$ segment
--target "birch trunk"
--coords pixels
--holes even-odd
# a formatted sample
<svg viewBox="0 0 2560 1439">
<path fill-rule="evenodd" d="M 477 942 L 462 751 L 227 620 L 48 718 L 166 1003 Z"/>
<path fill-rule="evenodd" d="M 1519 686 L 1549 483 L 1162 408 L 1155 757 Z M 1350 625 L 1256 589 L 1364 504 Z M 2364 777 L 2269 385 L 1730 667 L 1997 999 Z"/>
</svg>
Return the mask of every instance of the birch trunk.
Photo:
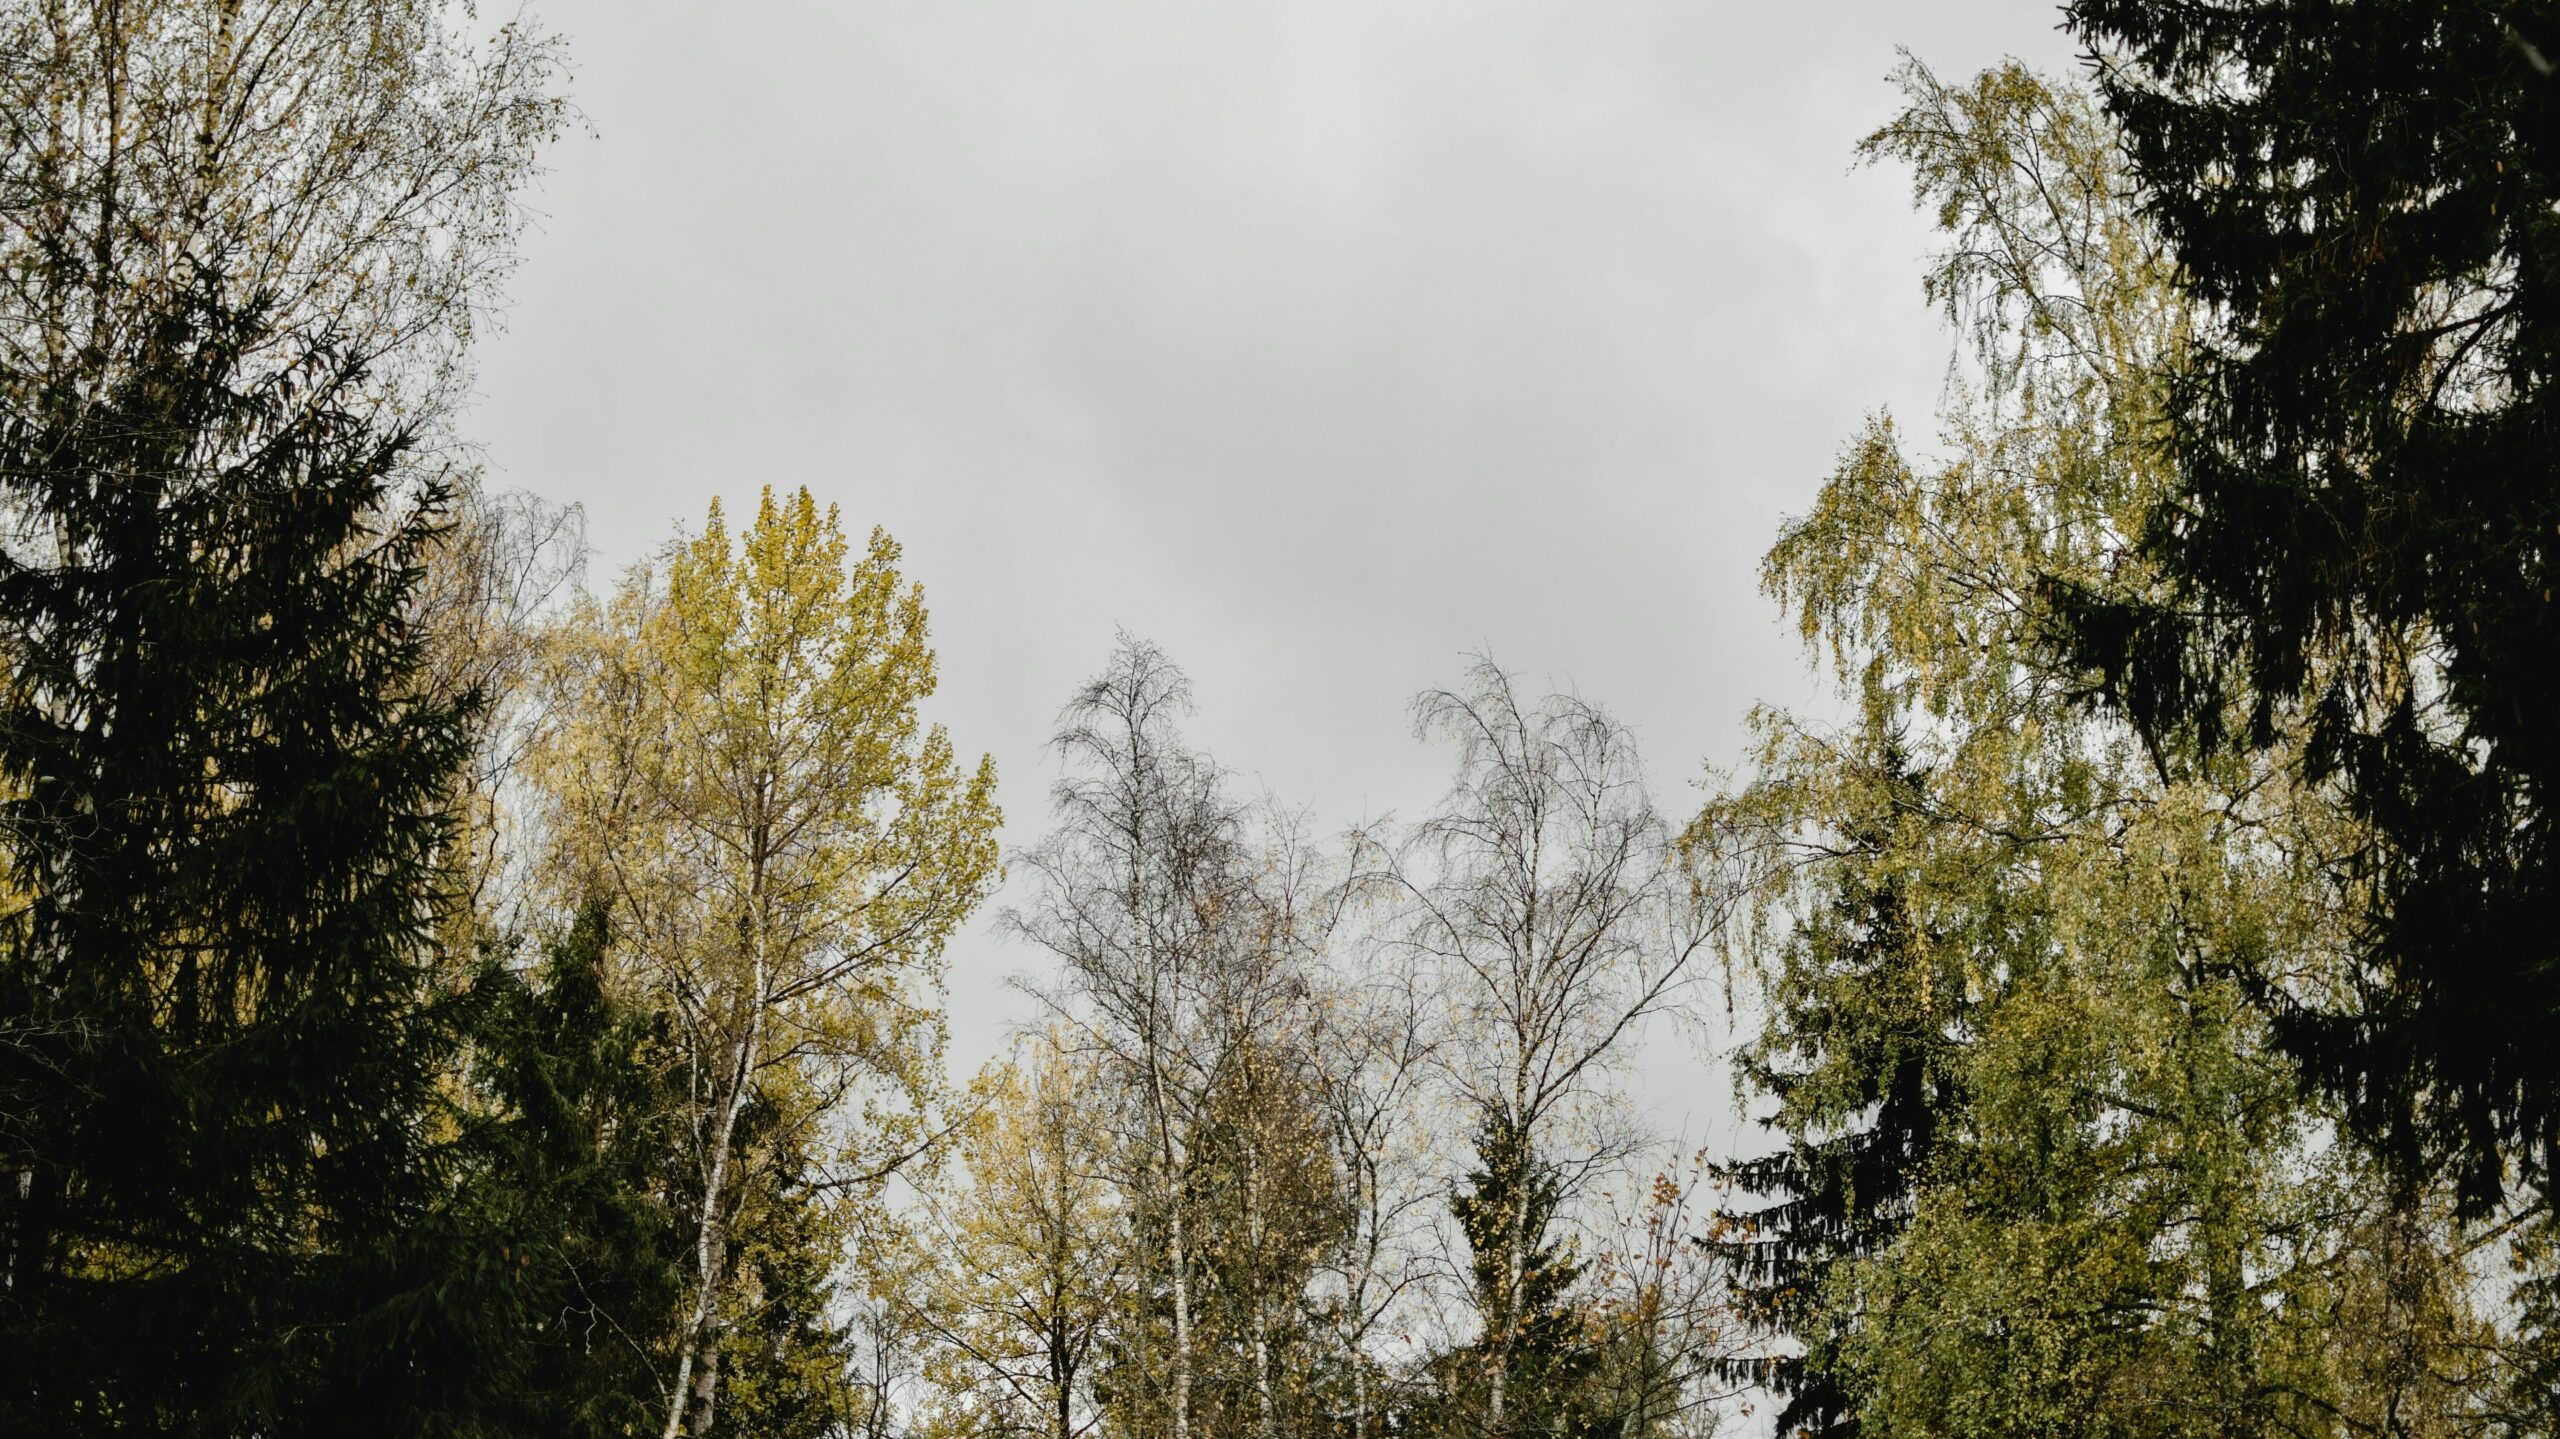
<svg viewBox="0 0 2560 1439">
<path fill-rule="evenodd" d="M 738 1044 L 716 1128 L 710 1170 L 705 1184 L 696 1240 L 694 1295 L 679 1349 L 678 1366 L 661 1439 L 677 1439 L 684 1430 L 687 1412 L 693 1405 L 697 1366 L 700 1370 L 702 1428 L 707 1426 L 717 1380 L 717 1362 L 697 1362 L 697 1352 L 708 1349 L 715 1334 L 721 1270 L 725 1267 L 725 1233 L 720 1207 L 730 1168 L 736 1123 L 757 1063 L 764 1017 L 767 961 L 763 926 L 751 901 L 750 971 L 746 1022 Z"/>
<path fill-rule="evenodd" d="M 1177 1199 L 1170 1216 L 1169 1258 L 1173 1296 L 1175 1328 L 1173 1367 L 1172 1439 L 1188 1439 L 1192 1388 L 1192 1344 L 1187 1255 L 1183 1205 Z"/>
<path fill-rule="evenodd" d="M 1261 1439 L 1278 1439 L 1270 1360 L 1268 1301 L 1264 1248 L 1266 1228 L 1262 1169 L 1258 1144 L 1250 1144 L 1247 1155 L 1247 1216 L 1248 1242 L 1256 1270 L 1251 1312 L 1254 1377 Z"/>
</svg>

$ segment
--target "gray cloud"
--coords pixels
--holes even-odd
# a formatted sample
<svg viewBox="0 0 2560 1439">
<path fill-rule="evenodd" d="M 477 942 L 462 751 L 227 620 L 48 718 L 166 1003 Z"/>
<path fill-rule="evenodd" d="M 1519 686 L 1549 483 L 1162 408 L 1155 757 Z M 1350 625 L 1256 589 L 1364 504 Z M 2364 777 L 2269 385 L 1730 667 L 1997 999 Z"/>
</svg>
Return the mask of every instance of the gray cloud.
<svg viewBox="0 0 2560 1439">
<path fill-rule="evenodd" d="M 964 751 L 997 755 L 1015 844 L 1045 828 L 1051 718 L 1124 625 L 1161 643 L 1193 673 L 1202 705 L 1195 736 L 1255 783 L 1334 822 L 1430 802 L 1445 758 L 1410 738 L 1402 704 L 1480 645 L 1527 675 L 1575 685 L 1634 723 L 1673 811 L 1704 762 L 1734 762 L 1749 705 L 1810 694 L 1800 649 L 1756 588 L 1756 561 L 1783 514 L 1802 508 L 1859 417 L 1878 406 L 1925 418 L 1948 353 L 1916 282 L 1928 235 L 1897 171 L 1851 171 L 1851 146 L 1894 107 L 1883 77 L 1901 43 L 1950 75 L 2014 54 L 2050 71 L 2073 63 L 2050 6 L 2026 0 L 1948 4 L 1019 3 L 543 0 L 544 19 L 573 38 L 579 99 L 598 132 L 559 151 L 505 330 L 482 348 L 481 402 L 466 422 L 503 483 L 585 504 L 606 574 L 700 515 L 709 498 L 799 483 L 901 538 L 931 603 L 945 679 L 936 709 Z M 954 951 L 954 1064 L 973 1066 L 1022 1010 L 1000 977 L 1035 961 L 979 924 Z M 1667 1099 L 1722 1090 L 1683 1047 L 1657 1045 L 1646 1088 Z"/>
</svg>

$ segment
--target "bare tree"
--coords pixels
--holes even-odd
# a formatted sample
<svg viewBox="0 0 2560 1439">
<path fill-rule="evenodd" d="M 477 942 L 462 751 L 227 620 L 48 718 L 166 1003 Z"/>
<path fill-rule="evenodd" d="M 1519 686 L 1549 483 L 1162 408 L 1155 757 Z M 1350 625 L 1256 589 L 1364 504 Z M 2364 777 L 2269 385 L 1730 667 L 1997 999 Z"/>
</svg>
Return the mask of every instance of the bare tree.
<svg viewBox="0 0 2560 1439">
<path fill-rule="evenodd" d="M 1325 913 L 1303 849 L 1289 840 L 1258 844 L 1248 809 L 1229 798 L 1216 765 L 1184 746 L 1177 723 L 1189 711 L 1189 683 L 1160 650 L 1124 635 L 1106 671 L 1070 702 L 1055 744 L 1069 771 L 1056 790 L 1059 828 L 1020 859 L 1040 886 L 1034 905 L 1009 917 L 1014 930 L 1057 955 L 1065 968 L 1066 988 L 1047 997 L 1131 1100 L 1128 1187 L 1155 1237 L 1142 1261 L 1158 1269 L 1172 1304 L 1166 1419 L 1173 1439 L 1190 1439 L 1201 1357 L 1200 1326 L 1212 1136 L 1229 1147 L 1215 1160 L 1243 1166 L 1216 1186 L 1233 1197 L 1246 1246 L 1272 1217 L 1261 1206 L 1268 1178 L 1252 1090 L 1285 1064 L 1306 1026 L 1305 955 Z M 1263 1295 L 1248 1297 L 1256 1404 L 1266 1432 L 1278 1427 Z"/>
<path fill-rule="evenodd" d="M 1412 706 L 1418 733 L 1453 740 L 1459 754 L 1458 776 L 1437 812 L 1417 828 L 1402 856 L 1400 881 L 1410 903 L 1402 937 L 1434 972 L 1459 1031 L 1440 1065 L 1461 1104 L 1521 1137 L 1559 1177 L 1568 1197 L 1613 1157 L 1603 1146 L 1573 1156 L 1559 1152 L 1567 1121 L 1591 1118 L 1607 1076 L 1645 1020 L 1670 1006 L 1719 925 L 1722 905 L 1698 880 L 1647 794 L 1635 745 L 1627 729 L 1596 706 L 1567 694 L 1525 704 L 1512 677 L 1489 659 L 1478 660 L 1462 689 L 1426 692 Z M 1506 1370 L 1518 1324 L 1522 1273 L 1543 1236 L 1531 1233 L 1525 1195 L 1510 1204 L 1499 1235 L 1505 1283 L 1494 1296 L 1498 1312 L 1481 1314 L 1489 1371 L 1485 1419 L 1491 1432 L 1506 1433 Z"/>
<path fill-rule="evenodd" d="M 1415 1243 L 1440 1195 L 1425 1127 L 1428 1085 L 1443 1029 L 1428 976 L 1400 945 L 1361 946 L 1350 963 L 1333 966 L 1319 1000 L 1315 1041 L 1332 1141 L 1346 1191 L 1349 1223 L 1325 1262 L 1338 1292 L 1329 1311 L 1334 1337 L 1351 1364 L 1352 1390 L 1351 1439 L 1368 1439 L 1375 1405 L 1370 1348 L 1378 1331 L 1430 1278 L 1426 1253 Z M 1366 851 L 1365 841 L 1354 839 L 1354 854 Z"/>
<path fill-rule="evenodd" d="M 1183 746 L 1176 724 L 1191 704 L 1188 680 L 1156 647 L 1123 635 L 1107 670 L 1070 702 L 1054 744 L 1069 772 L 1054 791 L 1059 828 L 1021 859 L 1042 888 L 1033 908 L 1009 915 L 1012 929 L 1055 953 L 1066 969 L 1068 994 L 1052 997 L 1134 1097 L 1135 1148 L 1162 1227 L 1161 1271 L 1173 1301 L 1169 1418 L 1171 1439 L 1189 1439 L 1194 1368 L 1196 1217 L 1191 1211 L 1197 1135 L 1203 1125 L 1221 1065 L 1214 976 L 1219 927 L 1236 896 L 1241 844 L 1239 813 L 1224 795 L 1215 769 Z"/>
<path fill-rule="evenodd" d="M 454 515 L 431 552 L 412 601 L 420 628 L 429 640 L 427 685 L 440 698 L 476 697 L 471 765 L 461 779 L 453 868 L 459 880 L 458 924 L 504 928 L 525 877 L 526 836 L 516 830 L 529 799 L 515 795 L 527 758 L 553 712 L 544 702 L 541 671 L 551 627 L 577 589 L 586 558 L 582 510 L 518 492 L 495 492 L 473 485 L 457 497 Z"/>
<path fill-rule="evenodd" d="M 1248 813 L 1245 882 L 1228 927 L 1225 974 L 1218 986 L 1218 1051 L 1225 1057 L 1215 1110 L 1222 1151 L 1208 1193 L 1222 1201 L 1212 1215 L 1220 1233 L 1221 1281 L 1242 1309 L 1244 1349 L 1259 1439 L 1279 1439 L 1292 1396 L 1280 1370 L 1275 1335 L 1286 1319 L 1304 1310 L 1312 1274 L 1311 1255 L 1333 1248 L 1345 1215 L 1329 1132 L 1325 1060 L 1315 986 L 1350 892 L 1330 859 L 1309 843 L 1302 821 L 1267 799 Z"/>
<path fill-rule="evenodd" d="M 1732 1378 L 1735 1360 L 1750 1350 L 1753 1338 L 1735 1305 L 1732 1274 L 1713 1247 L 1698 1242 L 1702 1232 L 1715 1239 L 1726 1221 L 1697 1207 L 1711 1173 L 1703 1150 L 1662 1166 L 1649 1176 L 1632 1175 L 1627 1192 L 1613 1199 L 1591 1277 L 1599 1325 L 1605 1333 L 1608 1410 L 1624 1433 L 1660 1436 L 1664 1439 L 1700 1439 L 1719 1431 L 1745 1387 Z"/>
</svg>

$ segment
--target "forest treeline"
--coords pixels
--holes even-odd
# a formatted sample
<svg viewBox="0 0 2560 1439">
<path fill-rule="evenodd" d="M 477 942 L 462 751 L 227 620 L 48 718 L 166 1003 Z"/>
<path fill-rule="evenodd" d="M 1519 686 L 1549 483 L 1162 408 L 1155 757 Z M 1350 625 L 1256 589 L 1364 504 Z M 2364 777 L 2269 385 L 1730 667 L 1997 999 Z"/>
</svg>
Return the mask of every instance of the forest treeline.
<svg viewBox="0 0 2560 1439">
<path fill-rule="evenodd" d="M 457 417 L 545 148 L 571 123 L 558 40 L 439 0 L 0 0 L 0 899 L 0 1433 L 1267 1439 L 1463 1436 L 2530 1436 L 2560 1433 L 2560 935 L 2551 798 L 2560 779 L 2560 417 L 2550 396 L 2560 233 L 2560 15 L 2541 5 L 2081 0 L 2063 13 L 2092 62 L 2082 74 L 1893 72 L 1898 108 L 1860 153 L 1905 171 L 1941 239 L 1921 279 L 1952 340 L 1944 399 L 1925 438 L 1879 412 L 1768 549 L 1762 575 L 1831 692 L 1821 714 L 1757 711 L 1752 751 L 1679 814 L 1659 808 L 1625 725 L 1480 659 L 1412 706 L 1450 781 L 1431 811 L 1345 824 L 1254 795 L 1184 735 L 1194 696 L 1174 657 L 1125 634 L 1060 712 L 1046 806 L 1015 793 L 1008 852 L 994 769 L 928 720 L 938 672 L 923 592 L 893 538 L 747 475 L 628 572 L 589 583 L 576 513 L 483 484 Z M 966 1083 L 945 1072 L 946 946 L 977 915 L 1009 936 L 1033 1024 Z M 1653 1129 L 1629 1087 L 1686 1037 L 1727 1054 L 1754 1132 L 1732 1153 Z"/>
</svg>

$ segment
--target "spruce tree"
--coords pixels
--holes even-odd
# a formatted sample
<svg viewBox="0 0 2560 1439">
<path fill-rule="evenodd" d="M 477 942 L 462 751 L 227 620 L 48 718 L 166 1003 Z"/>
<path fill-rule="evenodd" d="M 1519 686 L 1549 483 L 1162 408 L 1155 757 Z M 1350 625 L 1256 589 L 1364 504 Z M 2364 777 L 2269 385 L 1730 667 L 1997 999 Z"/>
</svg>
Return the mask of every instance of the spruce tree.
<svg viewBox="0 0 2560 1439">
<path fill-rule="evenodd" d="M 852 1331 L 836 1301 L 836 1273 L 847 1243 L 840 1214 L 805 1162 L 777 1186 L 740 1247 L 733 1283 L 735 1314 L 723 1334 L 719 1363 L 725 1375 L 717 1407 L 703 1432 L 715 1439 L 831 1439 L 856 1432 L 868 1404 L 851 1380 L 858 1360 Z"/>
<path fill-rule="evenodd" d="M 416 463 L 416 435 L 337 409 L 349 370 L 323 349 L 281 374 L 260 368 L 271 334 L 261 307 L 229 305 L 209 272 L 171 296 L 98 387 L 29 382 L 4 397 L 0 478 L 16 534 L 0 561 L 0 745 L 10 906 L 0 973 L 0 1351 L 16 1378 L 0 1389 L 0 1431 L 15 1433 L 390 1433 L 440 1428 L 427 1411 L 471 1408 L 419 1355 L 478 1357 L 504 1339 L 452 1310 L 438 1228 L 440 1089 L 461 1016 L 429 941 L 467 703 L 427 699 L 408 603 L 443 495 Z"/>
<path fill-rule="evenodd" d="M 472 1070 L 479 1118 L 466 1145 L 466 1251 L 508 1278 L 490 1306 L 517 1334 L 504 1390 L 504 1421 L 522 1433 L 566 1439 L 605 1439 L 644 1431 L 655 1424 L 661 1372 L 675 1346 L 686 1249 L 680 1214 L 667 1200 L 663 1175 L 677 1171 L 684 1145 L 670 1020 L 614 992 L 607 905 L 590 902 L 526 975 L 492 955 L 477 986 L 481 997 Z"/>
<path fill-rule="evenodd" d="M 1724 1166 L 1721 1175 L 1758 1205 L 1730 1212 L 1702 1243 L 1731 1267 L 1742 1314 L 1763 1335 L 1796 1341 L 1797 1352 L 1747 1358 L 1726 1366 L 1730 1377 L 1766 1386 L 1785 1399 L 1775 1422 L 1778 1434 L 1847 1439 L 1859 1432 L 1855 1399 L 1836 1366 L 1824 1283 L 1837 1263 L 1878 1253 L 1905 1223 L 1925 1167 L 1962 1104 L 1951 1028 L 1962 991 L 1933 973 L 1900 881 L 1874 864 L 1889 841 L 1893 816 L 1859 816 L 1848 826 L 1828 905 L 1808 915 L 1786 944 L 1770 994 L 1770 1024 L 1739 1057 L 1744 1086 L 1777 1101 L 1764 1123 L 1783 1140 L 1776 1152 Z M 1909 793 L 1911 781 L 1896 745 L 1881 760 L 1893 794 Z"/>
<path fill-rule="evenodd" d="M 2070 22 L 2090 47 L 2152 222 L 2206 323 L 2177 367 L 2167 433 L 2178 485 L 2152 508 L 2143 547 L 2175 592 L 2143 602 L 2065 591 L 2074 654 L 2158 744 L 2269 746 L 2305 730 L 2308 777 L 2341 788 L 2370 835 L 2345 872 L 2369 900 L 2354 986 L 2340 1001 L 2287 1009 L 2282 1039 L 2404 1174 L 2449 1167 L 2474 1212 L 2493 1205 L 2516 1174 L 2548 1193 L 2560 1164 L 2560 840 L 2551 797 L 2560 790 L 2560 447 L 2560 17 L 2550 5 L 2464 0 L 2253 0 L 2204 6 L 2155 0 L 2077 0 Z"/>
<path fill-rule="evenodd" d="M 1487 1111 L 1478 1130 L 1475 1167 L 1450 1205 L 1470 1248 L 1470 1274 L 1477 1311 L 1489 1327 L 1512 1315 L 1508 1343 L 1495 1343 L 1490 1333 L 1450 1358 L 1448 1378 L 1460 1416 L 1474 1414 L 1490 1365 L 1501 1364 L 1508 1402 L 1501 1429 L 1506 1434 L 1608 1439 L 1617 1432 L 1593 1392 L 1604 1355 L 1575 1293 L 1584 1268 L 1556 1230 L 1561 1198 L 1559 1177 L 1522 1130 L 1499 1111 Z M 1518 1273 L 1506 1261 L 1505 1231 L 1518 1227 Z"/>
</svg>

